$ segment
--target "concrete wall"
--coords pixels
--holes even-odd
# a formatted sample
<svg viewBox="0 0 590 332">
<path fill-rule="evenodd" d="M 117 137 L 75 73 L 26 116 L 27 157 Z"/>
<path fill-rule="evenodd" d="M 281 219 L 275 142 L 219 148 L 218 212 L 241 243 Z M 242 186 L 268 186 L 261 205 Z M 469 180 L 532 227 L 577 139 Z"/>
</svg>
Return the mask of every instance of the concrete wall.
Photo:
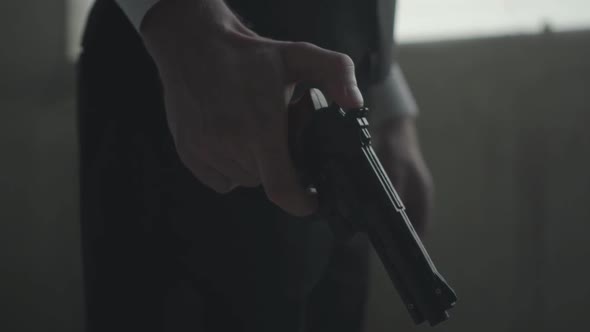
<svg viewBox="0 0 590 332">
<path fill-rule="evenodd" d="M 590 129 L 590 32 L 409 45 L 401 48 L 400 59 L 422 109 L 419 125 L 425 155 L 431 167 L 437 187 L 435 222 L 427 244 L 439 268 L 455 288 L 460 299 L 450 321 L 441 326 L 440 331 L 554 331 L 561 328 L 586 326 L 585 312 L 590 306 L 590 270 L 588 259 L 590 248 L 587 238 L 590 233 Z M 370 331 L 416 331 L 429 329 L 413 327 L 377 261 L 368 324 Z"/>
<path fill-rule="evenodd" d="M 65 1 L 18 0 L 0 2 L 0 42 L 0 160 L 0 331 L 12 332 L 47 331 L 73 332 L 82 330 L 82 311 L 79 232 L 77 222 L 77 194 L 76 145 L 73 106 L 73 67 L 65 59 Z"/>
<path fill-rule="evenodd" d="M 588 153 L 590 134 L 585 128 L 589 122 L 590 50 L 590 32 L 411 45 L 401 46 L 401 60 L 422 109 L 420 123 L 423 146 L 437 184 L 436 220 L 427 245 L 440 269 L 456 289 L 460 300 L 451 320 L 438 331 L 551 331 L 565 327 L 579 326 L 590 303 L 589 273 L 586 262 L 590 249 L 586 236 L 589 228 L 590 159 Z M 4 46 L 0 55 L 0 149 L 3 153 L 0 171 L 0 331 L 81 331 L 82 322 L 79 244 L 77 218 L 76 148 L 72 70 L 64 59 L 63 8 L 49 2 L 21 0 L 0 2 L 0 17 L 10 28 L 0 30 Z M 411 331 L 428 329 L 413 327 L 379 264 L 375 260 L 367 331 Z"/>
<path fill-rule="evenodd" d="M 40 92 L 44 96 L 61 92 L 64 82 L 63 78 L 67 64 L 64 55 L 66 44 L 66 9 L 65 0 L 53 0 L 49 1 L 35 0 L 19 0 L 17 1 L 0 1 L 0 19 L 2 23 L 2 29 L 0 29 L 0 40 L 2 44 L 0 51 L 0 99 L 7 100 L 23 100 L 27 96 L 37 96 Z"/>
<path fill-rule="evenodd" d="M 79 229 L 77 221 L 77 193 L 76 142 L 72 100 L 41 105 L 27 102 L 11 103 L 0 101 L 0 131 L 2 135 L 0 142 L 1 159 L 0 172 L 0 331 L 15 332 L 45 331 L 73 332 L 82 330 L 82 307 Z"/>
</svg>

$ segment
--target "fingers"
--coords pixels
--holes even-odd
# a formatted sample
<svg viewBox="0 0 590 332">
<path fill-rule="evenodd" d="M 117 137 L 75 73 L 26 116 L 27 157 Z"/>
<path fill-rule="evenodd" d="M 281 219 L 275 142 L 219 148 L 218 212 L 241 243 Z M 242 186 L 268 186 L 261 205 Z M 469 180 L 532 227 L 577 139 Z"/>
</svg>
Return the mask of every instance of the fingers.
<svg viewBox="0 0 590 332">
<path fill-rule="evenodd" d="M 215 169 L 222 174 L 232 182 L 235 186 L 254 187 L 260 185 L 260 181 L 257 172 L 250 172 L 245 168 L 237 161 L 225 158 L 216 158 L 209 161 L 209 164 Z"/>
<path fill-rule="evenodd" d="M 286 112 L 282 112 L 279 116 L 275 117 L 272 129 L 267 129 L 259 134 L 259 138 L 253 147 L 256 158 L 260 179 L 269 200 L 277 205 L 289 213 L 298 216 L 305 216 L 314 212 L 317 207 L 317 198 L 308 193 L 301 183 L 293 163 L 288 146 L 287 117 Z"/>
<path fill-rule="evenodd" d="M 179 155 L 183 163 L 199 181 L 220 194 L 227 193 L 234 189 L 236 187 L 229 178 L 194 155 L 189 153 L 181 153 L 179 150 Z"/>
<path fill-rule="evenodd" d="M 195 154 L 185 154 L 179 153 L 183 162 L 202 183 L 219 193 L 228 193 L 238 186 L 254 187 L 262 184 L 269 200 L 290 214 L 298 216 L 304 216 L 312 214 L 317 208 L 317 199 L 304 188 L 301 183 L 292 162 L 287 145 L 286 131 L 277 130 L 262 136 L 260 142 L 256 143 L 252 149 L 256 160 L 248 160 L 248 158 L 231 159 L 209 154 L 206 158 L 199 157 Z M 251 169 L 253 164 L 255 169 Z"/>
<path fill-rule="evenodd" d="M 269 200 L 291 214 L 298 216 L 306 216 L 311 214 L 317 209 L 317 203 L 314 197 L 310 195 L 300 183 L 290 158 L 283 148 L 279 145 L 272 144 L 259 149 L 258 156 L 258 165 L 262 184 Z"/>
<path fill-rule="evenodd" d="M 239 186 L 250 187 L 255 187 L 260 185 L 260 180 L 257 174 L 257 170 L 254 162 L 248 164 L 242 160 L 238 160 L 222 157 L 218 155 L 207 154 L 207 156 L 199 156 L 194 153 L 180 154 L 184 164 L 188 167 L 195 177 L 197 177 L 202 183 L 219 193 L 227 193 Z"/>
<path fill-rule="evenodd" d="M 293 82 L 310 82 L 321 89 L 332 100 L 344 107 L 361 107 L 363 104 L 363 98 L 357 84 L 354 64 L 351 58 L 341 53 L 326 50 L 309 43 L 297 42 L 292 43 L 282 43 L 281 52 L 286 72 L 287 79 Z"/>
</svg>

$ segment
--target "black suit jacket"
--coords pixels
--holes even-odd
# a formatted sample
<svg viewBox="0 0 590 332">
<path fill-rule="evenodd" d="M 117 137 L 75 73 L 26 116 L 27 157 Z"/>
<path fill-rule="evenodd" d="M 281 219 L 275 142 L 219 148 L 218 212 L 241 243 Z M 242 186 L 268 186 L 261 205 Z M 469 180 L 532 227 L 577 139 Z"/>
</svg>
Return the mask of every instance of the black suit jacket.
<svg viewBox="0 0 590 332">
<path fill-rule="evenodd" d="M 337 331 L 360 331 L 367 277 L 366 242 L 333 250 L 332 236 L 326 224 L 290 217 L 266 200 L 262 189 L 243 189 L 221 196 L 200 184 L 180 162 L 166 123 L 162 93 L 157 71 L 137 32 L 112 0 L 98 0 L 88 19 L 78 70 L 78 113 L 80 145 L 81 223 L 89 326 L 93 326 L 92 331 L 105 331 L 115 325 L 145 331 L 161 331 L 158 325 L 170 320 L 162 315 L 161 306 L 169 285 L 185 277 L 195 283 L 207 306 L 204 316 L 218 318 L 215 324 L 232 324 L 237 321 L 240 326 L 255 326 L 261 331 L 258 321 L 266 322 L 268 330 L 293 331 L 297 329 L 307 296 L 317 284 L 311 299 L 312 307 L 306 314 L 309 322 L 323 321 Z M 392 23 L 385 23 L 378 9 L 384 4 L 392 5 L 393 1 L 378 0 L 226 0 L 258 34 L 279 39 L 306 41 L 350 55 L 357 65 L 357 77 L 361 88 L 387 74 L 393 46 Z M 231 305 L 239 308 L 240 317 L 227 317 L 224 303 L 219 304 L 219 293 L 230 299 Z M 385 16 L 392 20 L 394 12 L 388 11 Z"/>
</svg>

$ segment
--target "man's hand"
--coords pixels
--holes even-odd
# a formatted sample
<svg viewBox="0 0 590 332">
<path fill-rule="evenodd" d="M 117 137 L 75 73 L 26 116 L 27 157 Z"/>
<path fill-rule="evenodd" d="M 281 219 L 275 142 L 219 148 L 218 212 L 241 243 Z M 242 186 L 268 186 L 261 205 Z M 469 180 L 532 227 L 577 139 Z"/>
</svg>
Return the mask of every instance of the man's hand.
<svg viewBox="0 0 590 332">
<path fill-rule="evenodd" d="M 386 170 L 407 209 L 409 217 L 419 235 L 424 234 L 429 215 L 432 208 L 433 192 L 432 178 L 421 154 L 413 116 L 402 116 L 402 117 L 390 119 L 375 126 L 371 123 L 371 133 L 375 150 L 383 166 Z"/>
<path fill-rule="evenodd" d="M 237 186 L 256 186 L 262 184 L 269 199 L 288 212 L 295 215 L 306 215 L 313 212 L 317 203 L 299 183 L 288 149 L 287 105 L 292 96 L 295 84 L 304 81 L 318 87 L 330 98 L 344 107 L 359 107 L 364 104 L 355 79 L 353 62 L 348 56 L 305 43 L 276 41 L 260 37 L 243 25 L 221 0 L 163 0 L 147 14 L 142 25 L 141 32 L 148 50 L 156 62 L 164 87 L 167 118 L 181 160 L 200 181 L 220 193 L 228 192 Z"/>
</svg>

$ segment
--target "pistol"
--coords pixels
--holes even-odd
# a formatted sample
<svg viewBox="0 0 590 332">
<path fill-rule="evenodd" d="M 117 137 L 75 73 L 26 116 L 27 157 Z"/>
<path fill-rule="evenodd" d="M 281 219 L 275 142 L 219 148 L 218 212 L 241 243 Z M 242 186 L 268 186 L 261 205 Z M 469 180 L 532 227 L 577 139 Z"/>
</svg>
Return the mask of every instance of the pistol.
<svg viewBox="0 0 590 332">
<path fill-rule="evenodd" d="M 366 232 L 399 295 L 413 320 L 417 325 L 427 320 L 432 327 L 449 318 L 448 310 L 453 307 L 457 299 L 456 295 L 435 267 L 409 219 L 402 202 L 372 147 L 367 118 L 368 108 L 344 109 L 333 103 L 329 105 L 322 93 L 316 89 L 308 89 L 295 105 L 297 110 L 289 112 L 289 144 L 292 158 L 304 184 L 309 190 L 317 194 L 319 202 L 318 213 L 322 220 L 327 221 L 337 238 L 346 239 L 360 231 Z"/>
</svg>

